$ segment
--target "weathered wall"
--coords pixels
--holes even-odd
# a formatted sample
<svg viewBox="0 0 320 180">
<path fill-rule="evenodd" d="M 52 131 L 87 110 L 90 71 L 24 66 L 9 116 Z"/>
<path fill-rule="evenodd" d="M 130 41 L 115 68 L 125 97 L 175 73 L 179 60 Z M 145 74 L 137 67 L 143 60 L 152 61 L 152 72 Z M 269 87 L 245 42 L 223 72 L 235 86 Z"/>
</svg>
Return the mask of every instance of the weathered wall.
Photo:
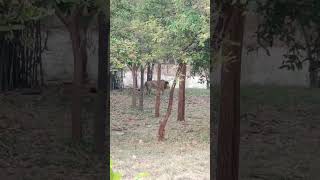
<svg viewBox="0 0 320 180">
<path fill-rule="evenodd" d="M 282 55 L 284 51 L 283 46 L 279 43 L 270 51 L 272 56 L 267 56 L 264 51 L 253 52 L 249 54 L 246 53 L 246 46 L 255 46 L 255 37 L 253 37 L 258 20 L 255 16 L 249 15 L 246 20 L 243 56 L 242 61 L 242 84 L 258 84 L 265 85 L 270 84 L 279 85 L 308 86 L 307 66 L 306 65 L 302 71 L 294 71 L 296 72 L 278 69 L 283 59 Z M 50 20 L 50 32 L 48 42 L 49 51 L 46 51 L 43 55 L 43 60 L 45 76 L 46 80 L 72 80 L 73 66 L 73 58 L 70 38 L 68 33 L 63 26 L 57 19 Z M 98 50 L 97 41 L 98 36 L 97 31 L 93 29 L 90 34 L 90 41 L 91 47 L 89 51 L 88 70 L 90 80 L 91 79 L 96 79 L 97 75 Z M 196 79 L 187 79 L 187 87 L 205 87 L 205 85 L 197 84 L 198 80 Z M 219 83 L 220 77 L 219 67 L 218 67 L 214 77 L 214 82 Z M 166 74 L 164 70 L 163 77 L 172 81 L 174 73 Z M 128 72 L 128 76 L 125 81 L 125 84 L 130 85 L 131 77 Z"/>
<path fill-rule="evenodd" d="M 46 80 L 72 80 L 73 76 L 73 55 L 70 37 L 65 27 L 61 24 L 57 18 L 51 18 L 47 20 L 49 21 L 47 29 L 49 30 L 48 42 L 47 43 L 48 47 L 48 51 L 45 51 L 42 56 L 43 58 L 44 75 Z M 91 28 L 88 34 L 89 40 L 88 45 L 89 43 L 88 54 L 88 71 L 89 79 L 96 79 L 97 75 L 98 61 L 98 33 L 95 28 Z"/>
</svg>

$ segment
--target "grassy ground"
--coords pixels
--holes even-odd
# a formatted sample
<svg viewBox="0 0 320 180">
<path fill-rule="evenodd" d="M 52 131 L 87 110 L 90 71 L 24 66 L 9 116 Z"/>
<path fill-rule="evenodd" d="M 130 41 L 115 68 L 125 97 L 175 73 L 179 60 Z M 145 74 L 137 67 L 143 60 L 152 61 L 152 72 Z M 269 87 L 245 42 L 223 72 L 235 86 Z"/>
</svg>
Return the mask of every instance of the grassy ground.
<svg viewBox="0 0 320 180">
<path fill-rule="evenodd" d="M 128 92 L 113 92 L 111 95 L 111 129 L 111 155 L 115 165 L 115 169 L 124 174 L 124 179 L 133 179 L 134 175 L 140 172 L 147 172 L 151 175 L 146 179 L 169 179 L 172 177 L 184 179 L 209 179 L 210 175 L 209 166 L 210 162 L 209 139 L 209 91 L 193 90 L 188 89 L 186 103 L 186 123 L 177 122 L 177 112 L 174 110 L 168 122 L 166 130 L 166 141 L 162 143 L 157 142 L 157 133 L 159 125 L 159 121 L 164 115 L 166 110 L 168 99 L 168 92 L 162 97 L 161 108 L 161 118 L 154 118 L 154 96 L 147 96 L 145 100 L 145 108 L 144 112 L 139 111 L 131 108 L 131 97 Z M 173 109 L 177 108 L 177 100 L 175 97 Z"/>
<path fill-rule="evenodd" d="M 92 123 L 94 118 L 91 113 L 95 110 L 93 103 L 93 98 L 89 96 L 85 99 L 86 105 L 84 114 L 85 134 L 85 142 L 78 146 L 70 143 L 70 102 L 68 97 L 59 93 L 59 87 L 54 86 L 46 89 L 42 95 L 25 96 L 17 94 L 0 95 L 0 179 L 11 180 L 41 180 L 45 179 L 52 180 L 64 179 L 69 180 L 92 180 L 105 177 L 106 169 L 102 160 L 92 155 Z M 241 99 L 242 114 L 249 113 L 253 115 L 241 118 L 240 180 L 318 180 L 320 176 L 320 113 L 319 109 L 320 99 L 320 90 L 303 88 L 263 87 L 254 86 L 242 88 Z M 115 169 L 124 174 L 124 179 L 130 179 L 140 172 L 148 172 L 152 175 L 148 179 L 180 179 L 209 179 L 209 91 L 205 90 L 187 89 L 186 104 L 186 123 L 176 122 L 176 110 L 174 110 L 166 129 L 167 141 L 158 144 L 156 137 L 160 118 L 153 118 L 154 96 L 147 97 L 145 103 L 145 111 L 141 112 L 130 108 L 131 98 L 128 92 L 111 92 L 111 151 Z M 161 112 L 162 117 L 166 110 L 168 93 L 163 96 Z M 218 92 L 211 97 L 217 100 L 214 109 L 218 107 Z M 175 98 L 174 109 L 178 106 Z"/>
<path fill-rule="evenodd" d="M 242 89 L 241 102 L 242 100 L 242 112 L 248 112 L 252 113 L 257 117 L 243 118 L 241 122 L 240 169 L 240 179 L 262 179 L 283 180 L 287 179 L 292 180 L 317 180 L 320 176 L 320 114 L 319 108 L 320 100 L 320 89 L 270 87 L 247 87 Z"/>
<path fill-rule="evenodd" d="M 0 95 L 0 180 L 87 180 L 104 179 L 106 176 L 106 166 L 102 159 L 95 156 L 92 152 L 92 123 L 93 119 L 91 111 L 88 107 L 93 103 L 90 97 L 86 98 L 87 109 L 84 113 L 85 135 L 85 141 L 79 145 L 75 145 L 71 143 L 70 102 L 68 97 L 60 93 L 60 88 L 55 86 L 45 89 L 42 95 L 22 95 L 15 93 L 4 95 Z"/>
<path fill-rule="evenodd" d="M 251 86 L 241 88 L 241 114 L 249 113 L 251 116 L 243 116 L 241 120 L 240 171 L 240 179 L 245 180 L 317 180 L 320 176 L 320 113 L 318 104 L 320 104 L 320 90 L 294 87 L 269 87 Z M 115 164 L 115 169 L 123 173 L 125 179 L 132 179 L 133 175 L 145 171 L 151 174 L 150 179 L 193 179 L 209 179 L 209 91 L 202 89 L 187 89 L 186 114 L 187 118 L 186 125 L 176 121 L 176 102 L 174 106 L 174 110 L 167 126 L 167 140 L 163 143 L 157 143 L 156 137 L 159 119 L 153 117 L 154 97 L 147 97 L 146 102 L 146 109 L 144 113 L 130 108 L 131 99 L 128 92 L 113 92 L 111 96 L 112 111 L 111 151 Z M 168 94 L 163 96 L 162 107 L 162 116 L 165 112 Z M 214 109 L 217 109 L 219 96 L 217 92 L 211 97 L 217 99 Z"/>
</svg>

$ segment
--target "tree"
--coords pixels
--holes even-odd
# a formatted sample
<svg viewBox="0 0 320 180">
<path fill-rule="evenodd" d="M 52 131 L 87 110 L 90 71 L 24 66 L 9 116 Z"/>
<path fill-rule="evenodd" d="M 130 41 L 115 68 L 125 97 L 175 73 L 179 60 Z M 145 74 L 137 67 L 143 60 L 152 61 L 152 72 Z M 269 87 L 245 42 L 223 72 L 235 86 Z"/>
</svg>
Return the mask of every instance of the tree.
<svg viewBox="0 0 320 180">
<path fill-rule="evenodd" d="M 186 72 L 186 64 L 182 63 L 180 64 L 181 68 L 181 72 L 179 82 L 179 90 L 178 103 L 178 107 L 177 120 L 180 121 L 185 121 L 185 90 Z"/>
<path fill-rule="evenodd" d="M 75 142 L 80 142 L 82 135 L 81 115 L 82 101 L 82 97 L 81 93 L 82 85 L 84 81 L 84 67 L 86 63 L 86 53 L 82 52 L 86 50 L 86 37 L 85 33 L 91 20 L 96 14 L 98 10 L 98 1 L 90 1 L 86 2 L 85 0 L 80 1 L 70 0 L 64 0 L 62 1 L 51 1 L 51 4 L 54 9 L 56 14 L 66 27 L 70 34 L 72 45 L 74 60 L 73 88 L 72 107 L 72 136 Z"/>
<path fill-rule="evenodd" d="M 154 63 L 148 63 L 147 66 L 147 81 L 152 81 L 153 77 L 153 75 Z"/>
<path fill-rule="evenodd" d="M 139 104 L 139 108 L 142 112 L 143 111 L 143 107 L 144 95 L 144 73 L 145 67 L 143 66 L 140 67 L 141 72 L 140 87 L 140 95 Z"/>
<path fill-rule="evenodd" d="M 256 12 L 263 18 L 257 29 L 257 36 L 258 44 L 267 51 L 269 55 L 268 47 L 272 47 L 275 41 L 280 41 L 287 47 L 287 51 L 284 55 L 284 59 L 280 68 L 285 68 L 289 70 L 301 69 L 306 61 L 309 65 L 309 81 L 310 87 L 320 87 L 320 79 L 318 79 L 318 72 L 320 68 L 319 51 L 320 53 L 320 10 L 320 3 L 316 0 L 292 1 L 290 0 L 272 0 L 264 2 L 257 1 L 257 5 Z"/>
<path fill-rule="evenodd" d="M 25 27 L 25 23 L 34 20 L 38 20 L 50 15 L 54 14 L 54 11 L 43 6 L 42 1 L 38 0 L 30 1 L 8 0 L 4 0 L 0 1 L 0 32 L 11 32 L 14 30 L 21 30 Z"/>
<path fill-rule="evenodd" d="M 241 61 L 242 46 L 244 25 L 244 9 L 246 6 L 246 2 L 240 1 L 227 2 L 223 1 L 217 1 L 211 5 L 211 12 L 214 12 L 218 14 L 216 21 L 211 26 L 212 39 L 211 40 L 211 57 L 214 53 L 218 55 L 220 50 L 221 50 L 224 56 L 233 58 L 230 60 L 224 61 L 222 65 L 221 78 L 220 113 L 219 115 L 217 143 L 217 166 L 216 179 L 225 179 L 238 180 L 239 160 L 240 123 L 240 83 Z M 212 74 L 213 67 L 211 64 L 210 70 Z M 213 88 L 211 85 L 210 89 L 213 93 Z M 211 119 L 211 126 L 214 120 Z M 212 105 L 212 98 L 210 103 Z"/>
<path fill-rule="evenodd" d="M 155 107 L 155 117 L 160 117 L 160 89 L 161 73 L 161 64 L 159 63 L 157 67 L 157 90 L 156 94 Z"/>
<path fill-rule="evenodd" d="M 169 26 L 168 25 L 169 29 L 172 33 L 172 40 L 174 45 L 173 52 L 179 63 L 182 64 L 182 68 L 181 77 L 179 83 L 179 93 L 178 114 L 177 121 L 185 121 L 185 93 L 186 71 L 186 64 L 193 62 L 192 57 L 199 56 L 204 52 L 198 52 L 198 49 L 204 46 L 204 42 L 209 38 L 209 1 L 205 1 L 200 3 L 198 1 L 188 0 L 183 0 L 181 1 L 175 1 L 175 10 L 176 15 L 172 19 Z"/>
<path fill-rule="evenodd" d="M 95 141 L 95 149 L 97 153 L 104 154 L 105 150 L 106 128 L 107 111 L 110 111 L 110 102 L 108 98 L 110 97 L 109 93 L 110 87 L 108 82 L 110 78 L 109 64 L 109 60 L 108 56 L 109 50 L 110 44 L 109 46 L 110 30 L 110 23 L 109 19 L 110 17 L 108 12 L 104 13 L 100 12 L 98 17 L 99 31 L 99 57 L 98 74 L 97 103 L 97 111 L 95 121 L 95 135 L 94 133 Z M 106 130 L 109 132 L 109 129 Z"/>
<path fill-rule="evenodd" d="M 132 72 L 133 82 L 132 104 L 134 108 L 136 104 L 136 99 L 137 70 L 142 67 L 144 67 L 148 64 L 157 62 L 156 60 L 160 61 L 165 53 L 161 45 L 165 45 L 166 36 L 166 32 L 159 22 L 151 17 L 146 18 L 144 7 L 144 2 L 136 1 L 132 2 L 123 0 L 114 4 L 116 10 L 114 11 L 112 19 L 113 19 L 113 29 L 119 29 L 119 31 L 112 32 L 112 60 L 112 64 L 116 66 L 127 66 Z"/>
<path fill-rule="evenodd" d="M 170 116 L 172 111 L 173 99 L 175 87 L 178 79 L 179 78 L 182 66 L 181 65 L 183 64 L 180 64 L 176 72 L 175 78 L 171 87 L 170 91 L 169 100 L 168 104 L 167 111 L 164 117 L 160 122 L 159 130 L 158 131 L 158 141 L 164 141 L 165 139 L 165 128 L 168 120 Z"/>
</svg>

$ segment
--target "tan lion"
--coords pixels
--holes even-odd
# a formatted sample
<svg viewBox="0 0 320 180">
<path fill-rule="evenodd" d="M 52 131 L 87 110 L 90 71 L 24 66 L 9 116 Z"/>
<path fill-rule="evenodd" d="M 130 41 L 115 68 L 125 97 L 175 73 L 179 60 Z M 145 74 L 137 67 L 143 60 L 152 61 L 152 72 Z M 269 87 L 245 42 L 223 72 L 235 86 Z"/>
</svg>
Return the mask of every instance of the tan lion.
<svg viewBox="0 0 320 180">
<path fill-rule="evenodd" d="M 149 81 L 145 82 L 145 88 L 148 94 L 150 94 L 151 90 L 151 89 L 155 89 L 156 91 L 158 83 L 157 80 L 152 80 L 154 81 Z M 169 89 L 169 82 L 164 80 L 160 80 L 160 90 L 162 94 L 163 94 L 163 93 L 165 89 Z"/>
</svg>

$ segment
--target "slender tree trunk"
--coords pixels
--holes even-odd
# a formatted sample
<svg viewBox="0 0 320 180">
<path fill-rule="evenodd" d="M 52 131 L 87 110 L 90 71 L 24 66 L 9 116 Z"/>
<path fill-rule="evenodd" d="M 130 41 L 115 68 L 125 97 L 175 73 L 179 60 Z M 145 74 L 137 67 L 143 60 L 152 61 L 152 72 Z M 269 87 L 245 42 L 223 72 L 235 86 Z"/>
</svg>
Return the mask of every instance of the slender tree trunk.
<svg viewBox="0 0 320 180">
<path fill-rule="evenodd" d="M 82 136 L 81 112 L 82 103 L 82 99 L 81 92 L 82 88 L 83 68 L 83 62 L 81 56 L 81 45 L 80 47 L 81 41 L 81 37 L 79 29 L 79 25 L 76 20 L 70 24 L 69 29 L 71 37 L 72 42 L 72 46 L 74 58 L 74 68 L 73 87 L 72 108 L 72 137 L 74 141 L 74 142 L 78 142 L 81 140 Z"/>
<path fill-rule="evenodd" d="M 81 43 L 81 56 L 83 59 L 83 83 L 86 83 L 88 79 L 87 62 L 88 62 L 87 47 L 87 29 L 85 26 L 81 31 L 81 40 L 82 38 Z"/>
<path fill-rule="evenodd" d="M 148 62 L 147 69 L 147 81 L 152 81 L 153 79 L 153 72 L 154 64 L 152 63 L 153 64 L 149 63 Z"/>
<path fill-rule="evenodd" d="M 140 84 L 140 95 L 139 104 L 139 108 L 142 112 L 143 110 L 144 92 L 144 68 L 145 67 L 141 66 L 141 77 L 140 81 L 141 79 Z"/>
<path fill-rule="evenodd" d="M 109 134 L 109 129 L 106 130 L 106 119 L 109 124 L 110 120 L 108 116 L 107 117 L 107 113 L 110 109 L 110 102 L 108 97 L 110 97 L 109 91 L 110 87 L 110 83 L 107 81 L 110 81 L 110 76 L 109 67 L 110 60 L 108 55 L 109 47 L 110 26 L 104 14 L 100 13 L 98 17 L 99 31 L 99 54 L 98 73 L 97 92 L 98 90 L 97 97 L 97 110 L 96 117 L 94 122 L 94 126 L 95 130 L 94 129 L 95 148 L 96 152 L 100 154 L 104 154 L 107 148 L 105 147 L 106 133 L 107 131 Z"/>
<path fill-rule="evenodd" d="M 135 81 L 136 92 L 138 88 L 138 68 L 136 68 L 135 73 L 135 80 L 134 83 Z M 137 91 L 136 93 L 137 95 Z"/>
<path fill-rule="evenodd" d="M 131 71 L 132 71 L 133 84 L 132 93 L 132 106 L 134 109 L 137 105 L 137 101 L 136 97 L 137 93 L 136 94 L 137 88 L 137 70 L 135 66 L 135 65 L 133 66 Z"/>
<path fill-rule="evenodd" d="M 185 121 L 185 90 L 186 72 L 186 64 L 182 63 L 180 64 L 181 68 L 181 72 L 179 80 L 179 89 L 178 106 L 178 113 L 177 120 L 180 121 Z"/>
<path fill-rule="evenodd" d="M 313 61 L 309 61 L 309 80 L 310 88 L 318 88 L 319 86 L 318 72 L 317 70 L 318 66 L 317 68 L 317 63 Z"/>
<path fill-rule="evenodd" d="M 208 75 L 206 75 L 206 88 L 209 89 L 210 89 L 210 74 Z"/>
<path fill-rule="evenodd" d="M 244 17 L 242 14 L 242 10 L 234 6 L 230 7 L 225 9 L 223 13 L 229 18 L 231 16 L 229 27 L 227 30 L 229 37 L 231 41 L 240 43 L 240 46 L 228 44 L 224 51 L 226 55 L 230 53 L 236 58 L 232 61 L 228 61 L 222 65 L 221 78 L 221 88 L 220 111 L 220 117 L 218 125 L 218 130 L 217 173 L 216 180 L 238 180 L 239 162 L 240 125 L 240 83 L 241 61 L 244 21 Z"/>
<path fill-rule="evenodd" d="M 171 114 L 172 110 L 173 100 L 174 92 L 177 80 L 179 78 L 182 66 L 180 64 L 176 73 L 175 78 L 171 87 L 170 92 L 168 106 L 166 114 L 162 121 L 161 120 L 158 132 L 158 141 L 163 141 L 165 137 L 165 128 L 168 120 Z"/>
<path fill-rule="evenodd" d="M 158 66 L 157 75 L 157 90 L 156 95 L 155 110 L 155 117 L 159 117 L 160 115 L 160 89 L 161 73 L 161 65 L 159 62 Z"/>
</svg>

